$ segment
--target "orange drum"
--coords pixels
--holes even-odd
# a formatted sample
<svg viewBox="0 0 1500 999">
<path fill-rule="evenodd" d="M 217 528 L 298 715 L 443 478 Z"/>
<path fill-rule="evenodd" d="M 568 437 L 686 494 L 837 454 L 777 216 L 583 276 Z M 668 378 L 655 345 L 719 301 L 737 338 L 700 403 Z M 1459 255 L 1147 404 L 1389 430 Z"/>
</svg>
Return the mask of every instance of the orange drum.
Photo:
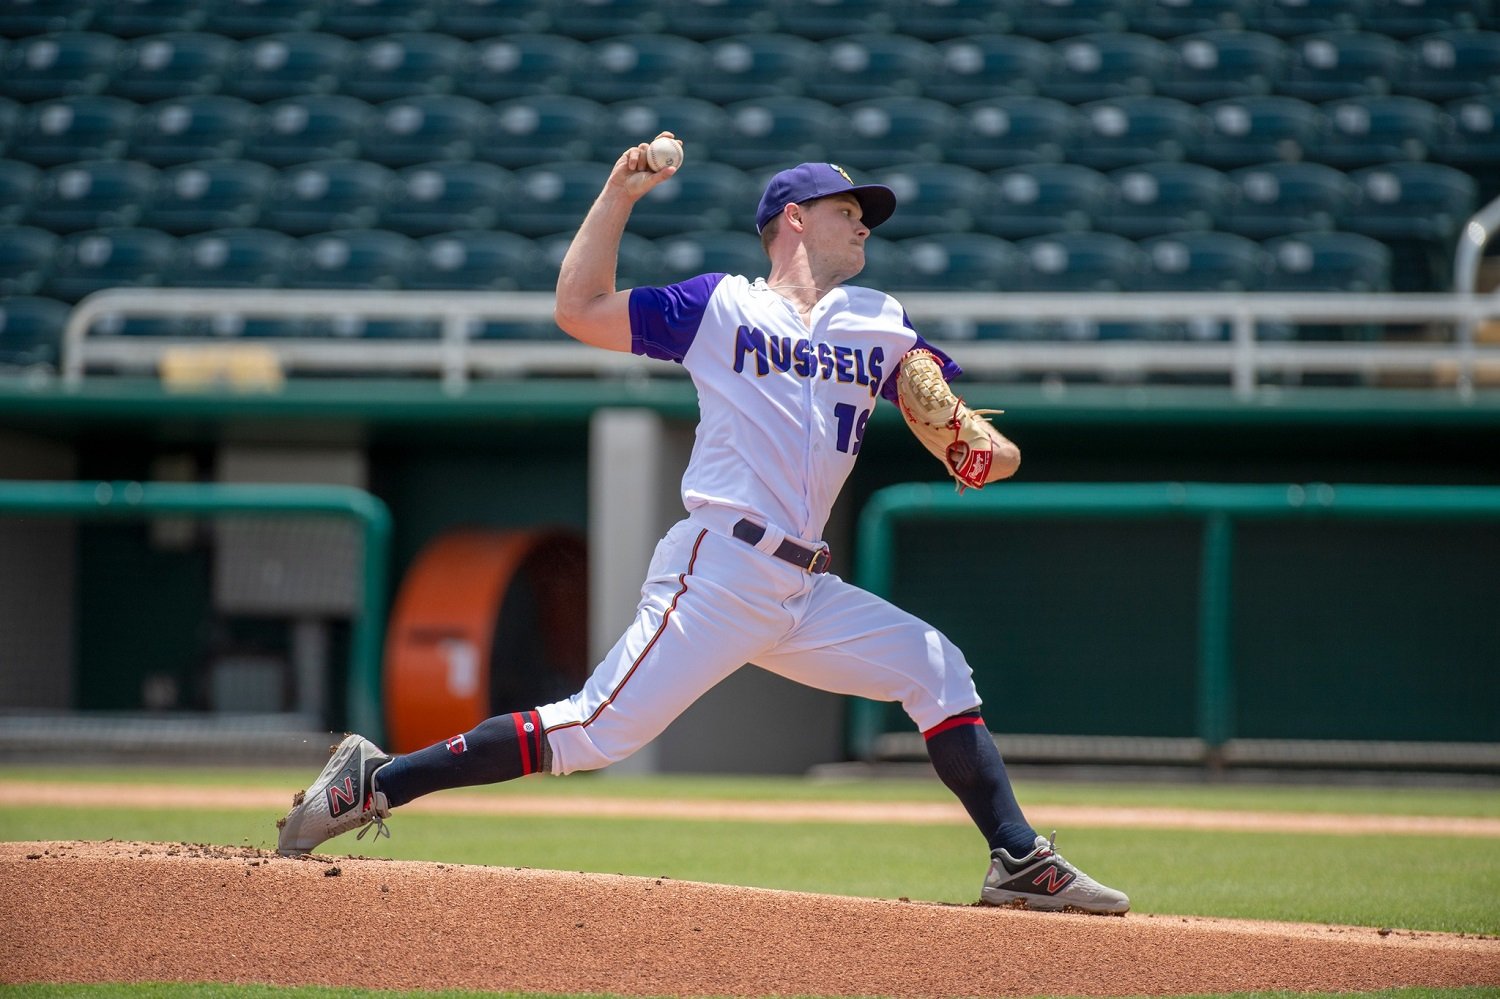
<svg viewBox="0 0 1500 999">
<path fill-rule="evenodd" d="M 425 548 L 407 571 L 395 600 L 388 629 L 384 663 L 384 693 L 389 751 L 410 752 L 469 729 L 491 715 L 532 708 L 567 697 L 581 686 L 588 673 L 587 650 L 588 617 L 586 545 L 578 534 L 563 530 L 513 531 L 466 529 L 442 534 Z"/>
</svg>

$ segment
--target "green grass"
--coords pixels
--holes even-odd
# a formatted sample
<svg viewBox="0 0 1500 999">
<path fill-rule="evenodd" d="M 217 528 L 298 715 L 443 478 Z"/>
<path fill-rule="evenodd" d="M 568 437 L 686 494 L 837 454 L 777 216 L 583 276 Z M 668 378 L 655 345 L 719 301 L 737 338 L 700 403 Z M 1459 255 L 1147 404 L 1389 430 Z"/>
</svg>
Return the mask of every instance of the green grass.
<svg viewBox="0 0 1500 999">
<path fill-rule="evenodd" d="M 391 821 L 395 838 L 373 846 L 347 835 L 326 852 L 502 866 L 618 873 L 861 896 L 966 903 L 974 899 L 986 860 L 978 834 L 966 826 L 946 826 L 468 816 L 406 813 Z M 1069 827 L 1059 833 L 1059 848 L 1096 877 L 1129 891 L 1137 915 L 1179 914 L 1346 924 L 1500 935 L 1500 840 L 1478 838 L 1135 830 Z M 209 783 L 292 790 L 312 776 L 305 770 L 9 768 L 5 779 L 106 782 L 123 788 L 118 806 L 80 808 L 8 806 L 0 813 L 0 839 L 141 839 L 271 847 L 277 814 L 263 809 L 200 812 L 145 809 L 131 805 L 128 786 L 160 783 L 199 786 Z M 1472 816 L 1500 816 L 1500 793 L 1462 790 L 1023 782 L 1017 789 L 1023 803 L 1260 810 L 1303 813 Z M 533 779 L 465 793 L 773 801 L 951 801 L 937 781 L 815 781 L 777 778 L 631 777 L 583 775 L 565 780 Z M 0 999 L 121 996 L 127 999 L 344 999 L 355 996 L 477 998 L 501 993 L 396 993 L 344 989 L 192 984 L 121 986 L 0 986 Z M 1360 994 L 1363 999 L 1500 999 L 1500 988 L 1409 989 Z M 1293 993 L 1242 993 L 1244 997 L 1289 996 Z"/>
</svg>

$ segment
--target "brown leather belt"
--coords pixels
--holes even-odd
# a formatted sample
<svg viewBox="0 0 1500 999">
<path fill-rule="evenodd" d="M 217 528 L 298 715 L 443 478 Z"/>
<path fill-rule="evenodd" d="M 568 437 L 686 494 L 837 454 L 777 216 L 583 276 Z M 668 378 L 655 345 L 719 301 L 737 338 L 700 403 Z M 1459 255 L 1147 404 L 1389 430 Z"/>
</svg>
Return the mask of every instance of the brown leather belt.
<svg viewBox="0 0 1500 999">
<path fill-rule="evenodd" d="M 821 574 L 828 571 L 831 560 L 830 550 L 826 546 L 813 550 L 807 549 L 787 538 L 771 554 L 810 573 Z M 754 546 L 762 540 L 766 532 L 766 528 L 748 519 L 742 519 L 734 525 L 732 533 L 735 538 Z"/>
</svg>

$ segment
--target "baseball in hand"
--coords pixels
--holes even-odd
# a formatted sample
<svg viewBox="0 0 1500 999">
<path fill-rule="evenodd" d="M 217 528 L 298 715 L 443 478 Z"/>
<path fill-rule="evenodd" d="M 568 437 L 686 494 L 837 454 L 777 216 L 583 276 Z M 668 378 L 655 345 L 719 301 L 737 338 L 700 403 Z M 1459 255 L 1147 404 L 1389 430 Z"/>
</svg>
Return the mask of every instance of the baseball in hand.
<svg viewBox="0 0 1500 999">
<path fill-rule="evenodd" d="M 683 156 L 681 143 L 677 140 L 666 136 L 661 136 L 652 141 L 647 149 L 646 158 L 647 166 L 653 171 L 660 171 L 671 166 L 680 166 Z"/>
</svg>

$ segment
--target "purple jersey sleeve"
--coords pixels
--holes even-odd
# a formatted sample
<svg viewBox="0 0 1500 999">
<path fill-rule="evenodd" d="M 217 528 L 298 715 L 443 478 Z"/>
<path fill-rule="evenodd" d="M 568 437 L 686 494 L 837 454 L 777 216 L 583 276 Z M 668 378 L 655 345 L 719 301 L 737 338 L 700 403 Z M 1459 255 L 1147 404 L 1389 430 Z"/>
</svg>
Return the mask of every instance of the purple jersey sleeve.
<svg viewBox="0 0 1500 999">
<path fill-rule="evenodd" d="M 681 363 L 696 337 L 709 299 L 725 275 L 721 273 L 700 275 L 683 282 L 663 287 L 637 287 L 630 291 L 629 308 L 632 339 L 631 349 L 634 354 Z"/>
<path fill-rule="evenodd" d="M 940 361 L 943 377 L 950 382 L 962 373 L 962 368 L 943 351 L 926 342 L 921 335 L 917 334 L 915 343 L 911 349 L 916 350 L 920 349 L 929 351 Z M 898 362 L 881 386 L 881 395 L 892 403 L 897 402 L 897 377 L 900 367 Z M 909 319 L 906 324 L 910 328 Z"/>
</svg>

